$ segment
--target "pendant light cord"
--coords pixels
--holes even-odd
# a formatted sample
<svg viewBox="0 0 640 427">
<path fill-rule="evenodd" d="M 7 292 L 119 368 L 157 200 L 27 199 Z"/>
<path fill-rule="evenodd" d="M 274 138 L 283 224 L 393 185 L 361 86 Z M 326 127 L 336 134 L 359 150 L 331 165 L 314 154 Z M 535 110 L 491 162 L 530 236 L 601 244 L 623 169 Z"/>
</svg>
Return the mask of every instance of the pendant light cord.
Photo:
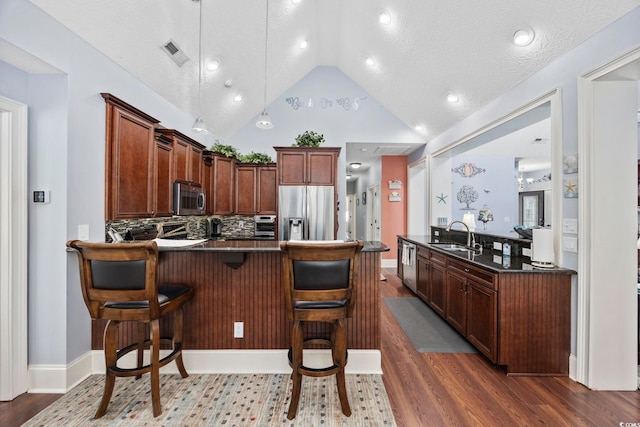
<svg viewBox="0 0 640 427">
<path fill-rule="evenodd" d="M 269 11 L 268 0 L 265 0 L 266 6 L 266 10 L 265 21 L 266 19 L 265 28 L 265 43 L 264 66 L 264 98 L 263 111 L 266 111 L 267 89 L 267 60 L 268 38 L 268 17 Z"/>
<path fill-rule="evenodd" d="M 198 73 L 198 117 L 201 117 L 201 105 L 202 71 L 202 4 L 203 0 L 199 0 L 199 50 Z"/>
</svg>

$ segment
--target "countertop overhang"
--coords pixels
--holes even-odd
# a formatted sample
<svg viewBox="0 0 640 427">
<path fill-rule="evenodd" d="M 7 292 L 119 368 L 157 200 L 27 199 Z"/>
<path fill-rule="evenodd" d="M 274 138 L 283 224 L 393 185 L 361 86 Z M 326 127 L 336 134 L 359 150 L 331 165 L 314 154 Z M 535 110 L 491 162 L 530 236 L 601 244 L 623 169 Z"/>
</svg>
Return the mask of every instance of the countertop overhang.
<svg viewBox="0 0 640 427">
<path fill-rule="evenodd" d="M 280 252 L 280 241 L 276 240 L 209 240 L 194 245 L 177 247 L 160 247 L 159 252 L 191 251 L 196 252 L 202 251 L 209 252 Z M 389 247 L 384 243 L 377 241 L 364 241 L 363 252 L 384 252 L 389 251 Z"/>
</svg>

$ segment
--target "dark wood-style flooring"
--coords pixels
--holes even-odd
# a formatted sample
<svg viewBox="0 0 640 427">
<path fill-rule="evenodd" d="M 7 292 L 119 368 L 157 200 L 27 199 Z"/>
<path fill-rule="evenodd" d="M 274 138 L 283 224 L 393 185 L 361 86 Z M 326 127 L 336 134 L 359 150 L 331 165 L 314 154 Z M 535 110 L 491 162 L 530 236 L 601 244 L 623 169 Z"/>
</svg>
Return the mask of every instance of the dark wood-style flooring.
<svg viewBox="0 0 640 427">
<path fill-rule="evenodd" d="M 442 354 L 417 352 L 403 332 L 384 303 L 382 305 L 382 357 L 383 378 L 398 427 L 433 426 L 598 426 L 633 425 L 640 422 L 640 392 L 614 392 L 592 391 L 566 377 L 510 377 L 479 354 Z M 19 426 L 58 398 L 55 394 L 24 394 L 10 402 L 0 402 L 0 426 Z M 382 297 L 412 297 L 412 293 L 402 285 L 393 270 L 384 270 L 387 281 L 381 283 Z"/>
</svg>

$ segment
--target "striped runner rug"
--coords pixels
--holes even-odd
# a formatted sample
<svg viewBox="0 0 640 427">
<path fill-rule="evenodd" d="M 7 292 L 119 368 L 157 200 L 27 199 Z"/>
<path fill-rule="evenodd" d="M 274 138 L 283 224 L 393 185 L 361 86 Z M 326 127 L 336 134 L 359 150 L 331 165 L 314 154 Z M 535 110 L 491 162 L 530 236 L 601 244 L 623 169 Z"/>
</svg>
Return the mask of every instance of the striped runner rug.
<svg viewBox="0 0 640 427">
<path fill-rule="evenodd" d="M 347 389 L 352 412 L 351 417 L 345 417 L 341 411 L 334 377 L 315 378 L 304 377 L 298 412 L 294 421 L 287 420 L 286 415 L 290 399 L 291 387 L 290 374 L 195 374 L 183 379 L 178 375 L 161 375 L 161 398 L 163 413 L 155 419 L 152 413 L 149 379 L 148 375 L 137 381 L 133 378 L 118 378 L 107 412 L 103 417 L 97 420 L 93 419 L 103 392 L 104 378 L 101 374 L 91 376 L 27 422 L 25 426 L 258 426 L 396 426 L 381 375 L 347 375 Z"/>
</svg>

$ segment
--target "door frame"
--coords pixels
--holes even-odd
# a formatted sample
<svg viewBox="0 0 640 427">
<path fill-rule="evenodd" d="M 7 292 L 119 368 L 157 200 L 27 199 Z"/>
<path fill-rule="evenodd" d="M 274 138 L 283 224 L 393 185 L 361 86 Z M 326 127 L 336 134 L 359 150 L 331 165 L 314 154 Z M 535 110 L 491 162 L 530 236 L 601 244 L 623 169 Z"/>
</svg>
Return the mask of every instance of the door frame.
<svg viewBox="0 0 640 427">
<path fill-rule="evenodd" d="M 27 249 L 28 235 L 28 109 L 26 105 L 0 96 L 0 401 L 10 400 L 27 391 L 28 383 L 27 363 L 28 359 L 27 344 L 28 340 L 27 317 L 27 267 L 28 253 Z"/>
<path fill-rule="evenodd" d="M 428 158 L 425 156 L 407 166 L 407 175 L 408 179 L 407 188 L 407 234 L 412 235 L 430 235 L 429 224 L 430 225 L 428 200 L 431 200 L 430 195 L 430 187 L 428 184 L 429 177 Z M 415 212 L 419 212 L 422 217 L 417 216 Z"/>
</svg>

